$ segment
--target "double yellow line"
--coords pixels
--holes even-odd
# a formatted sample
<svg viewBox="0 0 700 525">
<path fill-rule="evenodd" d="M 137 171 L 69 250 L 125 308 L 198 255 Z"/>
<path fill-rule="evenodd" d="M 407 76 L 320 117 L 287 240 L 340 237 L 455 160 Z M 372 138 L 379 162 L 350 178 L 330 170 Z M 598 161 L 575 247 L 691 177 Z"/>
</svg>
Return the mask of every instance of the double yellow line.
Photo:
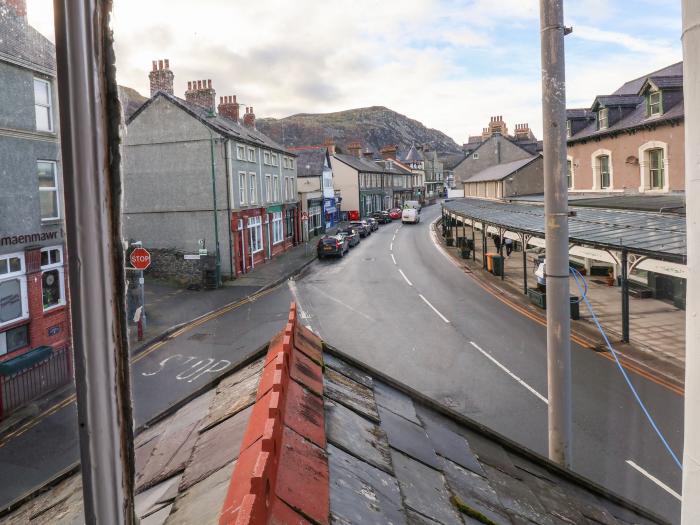
<svg viewBox="0 0 700 525">
<path fill-rule="evenodd" d="M 254 294 L 238 301 L 228 304 L 185 324 L 162 340 L 154 343 L 130 360 L 132 364 L 137 362 L 156 351 L 168 342 L 193 329 L 209 321 L 219 317 L 248 303 L 251 303 L 269 294 L 277 289 L 285 283 L 283 282 L 275 286 Z M 42 412 L 13 431 L 3 436 L 0 442 L 0 449 L 13 439 L 23 434 L 38 424 L 44 419 L 75 402 L 76 398 L 76 394 L 74 393 Z"/>
</svg>

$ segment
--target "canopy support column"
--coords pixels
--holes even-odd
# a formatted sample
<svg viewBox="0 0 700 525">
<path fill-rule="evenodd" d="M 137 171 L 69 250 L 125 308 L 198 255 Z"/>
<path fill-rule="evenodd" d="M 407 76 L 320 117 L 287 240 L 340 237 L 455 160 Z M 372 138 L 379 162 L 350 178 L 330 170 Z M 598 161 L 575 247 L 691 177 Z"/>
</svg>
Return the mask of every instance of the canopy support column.
<svg viewBox="0 0 700 525">
<path fill-rule="evenodd" d="M 622 318 L 622 341 L 629 344 L 629 304 L 628 281 L 628 253 L 626 249 L 623 249 L 621 253 L 621 296 Z"/>
</svg>

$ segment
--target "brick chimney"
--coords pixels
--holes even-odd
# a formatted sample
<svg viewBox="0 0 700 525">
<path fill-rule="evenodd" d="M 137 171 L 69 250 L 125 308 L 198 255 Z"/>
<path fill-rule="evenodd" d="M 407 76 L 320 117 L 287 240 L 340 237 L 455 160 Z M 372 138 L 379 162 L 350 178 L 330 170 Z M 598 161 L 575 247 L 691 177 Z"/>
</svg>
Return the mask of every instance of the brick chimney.
<svg viewBox="0 0 700 525">
<path fill-rule="evenodd" d="M 231 96 L 226 96 L 220 97 L 220 101 L 218 107 L 218 113 L 222 116 L 226 117 L 238 123 L 240 117 L 239 113 L 240 107 L 236 100 L 236 95 Z"/>
<path fill-rule="evenodd" d="M 349 154 L 356 157 L 361 157 L 362 145 L 358 142 L 353 142 L 348 144 L 347 149 Z"/>
<path fill-rule="evenodd" d="M 526 141 L 535 140 L 534 136 L 527 123 L 522 124 L 516 124 L 514 134 L 516 140 L 521 140 Z"/>
<path fill-rule="evenodd" d="M 336 146 L 332 138 L 326 138 L 324 141 L 324 145 L 328 151 L 329 155 L 334 155 L 336 152 Z"/>
<path fill-rule="evenodd" d="M 158 91 L 162 91 L 171 95 L 173 95 L 174 74 L 169 68 L 169 59 L 154 61 L 152 61 L 152 71 L 149 72 L 150 88 L 150 96 L 153 97 Z"/>
<path fill-rule="evenodd" d="M 398 148 L 398 145 L 388 145 L 381 148 L 380 152 L 382 159 L 386 160 L 391 159 L 395 159 Z"/>
<path fill-rule="evenodd" d="M 197 105 L 208 110 L 215 111 L 215 91 L 212 87 L 212 83 L 211 79 L 206 80 L 188 81 L 187 86 L 187 90 L 185 93 L 185 98 L 187 102 Z"/>
<path fill-rule="evenodd" d="M 243 122 L 244 126 L 255 129 L 255 115 L 252 106 L 246 108 L 246 111 L 244 115 Z"/>
<path fill-rule="evenodd" d="M 367 160 L 373 160 L 374 156 L 374 153 L 367 147 L 362 154 L 363 157 Z"/>
<path fill-rule="evenodd" d="M 0 5 L 4 5 L 8 7 L 12 12 L 16 16 L 22 18 L 26 21 L 27 19 L 27 11 L 26 0 L 0 0 Z"/>
</svg>

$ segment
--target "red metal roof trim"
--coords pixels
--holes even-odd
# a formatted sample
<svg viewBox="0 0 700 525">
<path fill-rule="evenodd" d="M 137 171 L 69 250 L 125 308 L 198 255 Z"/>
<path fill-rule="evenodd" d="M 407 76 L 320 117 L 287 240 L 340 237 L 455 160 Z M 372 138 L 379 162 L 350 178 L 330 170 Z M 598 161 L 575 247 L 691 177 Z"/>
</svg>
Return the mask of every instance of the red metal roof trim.
<svg viewBox="0 0 700 525">
<path fill-rule="evenodd" d="M 298 324 L 296 303 L 291 304 L 288 323 L 283 331 L 271 341 L 258 388 L 256 401 L 243 440 L 239 457 L 234 470 L 219 521 L 220 525 L 315 523 L 325 525 L 329 523 L 329 482 L 323 403 L 322 349 L 320 339 L 308 329 Z"/>
</svg>

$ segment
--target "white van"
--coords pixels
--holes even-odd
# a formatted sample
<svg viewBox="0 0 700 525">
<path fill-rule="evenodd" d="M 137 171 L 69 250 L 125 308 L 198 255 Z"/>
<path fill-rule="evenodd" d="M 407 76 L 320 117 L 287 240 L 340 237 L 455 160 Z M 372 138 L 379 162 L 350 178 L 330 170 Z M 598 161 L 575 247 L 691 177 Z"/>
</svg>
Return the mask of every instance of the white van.
<svg viewBox="0 0 700 525">
<path fill-rule="evenodd" d="M 405 201 L 403 207 L 406 208 L 411 208 L 416 209 L 420 211 L 422 207 L 419 201 L 413 200 L 414 201 L 409 200 Z"/>
<path fill-rule="evenodd" d="M 420 223 L 420 213 L 418 209 L 412 208 L 406 208 L 402 210 L 402 218 L 401 216 L 402 223 Z"/>
</svg>

